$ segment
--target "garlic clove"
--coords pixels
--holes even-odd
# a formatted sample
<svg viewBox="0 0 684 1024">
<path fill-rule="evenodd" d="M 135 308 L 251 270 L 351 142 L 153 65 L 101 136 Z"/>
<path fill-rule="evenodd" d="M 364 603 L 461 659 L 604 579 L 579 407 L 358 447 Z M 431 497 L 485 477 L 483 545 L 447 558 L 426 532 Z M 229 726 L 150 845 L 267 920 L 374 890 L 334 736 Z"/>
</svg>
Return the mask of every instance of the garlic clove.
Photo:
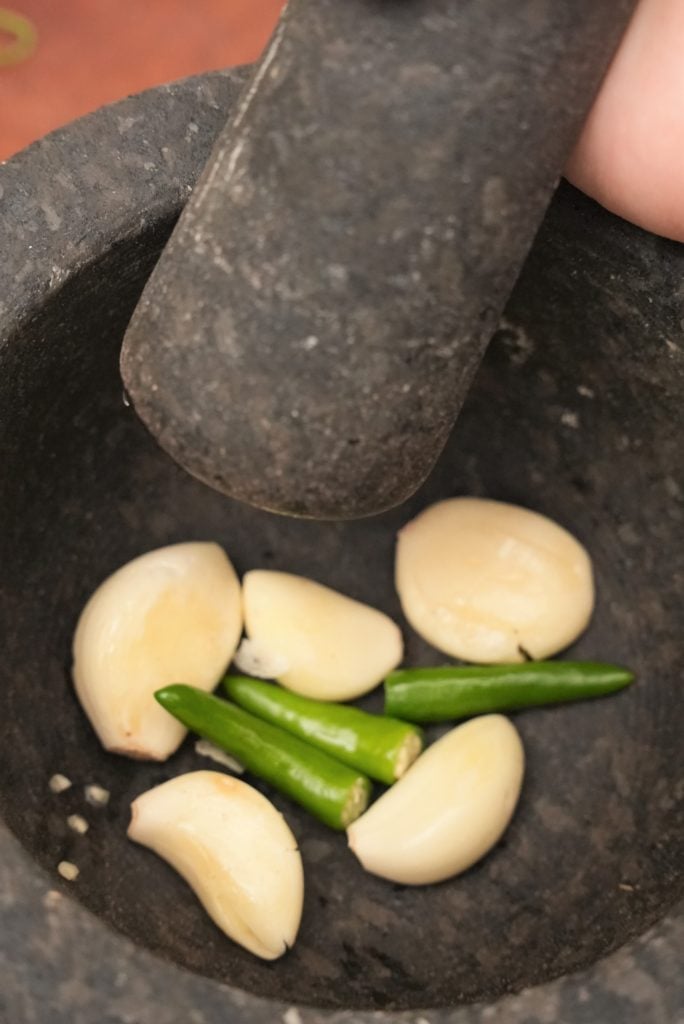
<svg viewBox="0 0 684 1024">
<path fill-rule="evenodd" d="M 488 715 L 471 720 L 452 730 L 425 751 L 400 780 L 347 829 L 349 846 L 367 871 L 401 884 L 416 885 L 435 883 L 463 872 L 484 856 L 499 840 L 513 815 L 521 789 L 524 770 L 524 750 L 517 731 L 509 720 L 499 715 Z"/>
<path fill-rule="evenodd" d="M 133 802 L 128 838 L 151 849 L 178 871 L 191 887 L 211 918 L 226 935 L 259 957 L 269 960 L 278 958 L 294 944 L 299 926 L 303 903 L 303 867 L 296 841 L 284 818 L 262 794 L 242 781 L 218 772 L 204 770 L 179 776 L 144 793 Z"/>
<path fill-rule="evenodd" d="M 297 693 L 323 700 L 336 701 L 350 700 L 372 689 L 401 661 L 403 645 L 400 630 L 388 616 L 316 582 L 291 574 L 266 570 L 256 570 L 247 573 L 242 581 L 246 631 L 248 635 L 250 656 L 257 657 L 260 664 L 280 666 L 276 678 L 286 687 Z"/>
<path fill-rule="evenodd" d="M 399 533 L 396 558 L 396 585 L 406 617 L 417 632 L 441 651 L 472 663 L 506 663 L 523 661 L 526 654 L 540 660 L 566 648 L 587 626 L 594 606 L 593 569 L 587 552 L 572 535 L 551 520 L 527 509 L 494 501 L 472 498 L 457 498 L 440 502 L 424 510 Z"/>
<path fill-rule="evenodd" d="M 73 645 L 73 680 L 82 705 L 105 749 L 137 758 L 165 760 L 179 745 L 187 731 L 152 698 L 155 690 L 179 680 L 207 691 L 213 689 L 234 654 L 242 628 L 240 583 L 224 551 L 214 543 L 190 542 L 157 549 L 131 561 L 105 580 L 92 595 L 79 618 Z"/>
</svg>

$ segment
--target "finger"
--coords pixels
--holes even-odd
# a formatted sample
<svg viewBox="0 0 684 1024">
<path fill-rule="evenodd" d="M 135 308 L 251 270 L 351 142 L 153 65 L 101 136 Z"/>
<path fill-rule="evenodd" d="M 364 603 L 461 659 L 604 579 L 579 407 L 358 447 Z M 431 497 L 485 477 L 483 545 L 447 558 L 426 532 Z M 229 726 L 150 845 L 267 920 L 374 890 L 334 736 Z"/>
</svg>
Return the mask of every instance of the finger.
<svg viewBox="0 0 684 1024">
<path fill-rule="evenodd" d="M 613 212 L 651 231 L 684 242 L 684 186 L 682 176 L 684 164 L 684 0 L 641 0 L 566 168 L 568 179 Z"/>
</svg>

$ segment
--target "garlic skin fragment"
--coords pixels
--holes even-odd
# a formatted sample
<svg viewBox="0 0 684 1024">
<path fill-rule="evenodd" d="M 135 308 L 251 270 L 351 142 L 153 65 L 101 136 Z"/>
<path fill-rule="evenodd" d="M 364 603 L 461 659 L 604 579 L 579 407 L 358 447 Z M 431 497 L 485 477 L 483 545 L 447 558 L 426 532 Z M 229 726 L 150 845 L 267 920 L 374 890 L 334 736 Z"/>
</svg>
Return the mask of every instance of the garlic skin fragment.
<svg viewBox="0 0 684 1024">
<path fill-rule="evenodd" d="M 187 730 L 153 700 L 154 691 L 179 680 L 207 691 L 212 690 L 234 654 L 242 628 L 241 592 L 238 578 L 224 551 L 215 543 L 189 542 L 154 550 L 124 565 L 99 586 L 87 603 L 78 622 L 73 643 L 73 677 L 78 698 L 105 749 L 132 757 L 164 761 L 177 749 Z"/>
<path fill-rule="evenodd" d="M 199 756 L 207 758 L 223 766 L 233 773 L 240 775 L 244 774 L 245 768 L 239 761 L 209 741 L 204 739 L 200 739 L 195 742 L 194 747 L 195 753 Z"/>
<path fill-rule="evenodd" d="M 142 794 L 133 802 L 128 837 L 152 850 L 174 867 L 189 884 L 216 925 L 233 940 L 263 959 L 272 960 L 281 956 L 294 944 L 301 918 L 304 886 L 302 861 L 295 839 L 284 818 L 262 794 L 242 781 L 216 771 L 196 771 L 175 778 Z"/>
<path fill-rule="evenodd" d="M 367 871 L 398 883 L 416 885 L 436 883 L 465 871 L 479 860 L 498 842 L 510 821 L 519 798 L 524 772 L 524 751 L 519 735 L 510 721 L 501 715 L 488 715 L 473 719 L 452 730 L 427 749 L 399 780 L 347 829 L 349 846 Z"/>
<path fill-rule="evenodd" d="M 67 817 L 67 826 L 79 835 L 85 835 L 88 831 L 90 826 L 86 819 L 82 816 L 78 814 L 72 814 Z"/>
<path fill-rule="evenodd" d="M 281 655 L 275 654 L 268 647 L 261 649 L 258 642 L 245 636 L 239 646 L 233 660 L 235 666 L 239 671 L 256 678 L 269 680 L 276 679 L 287 671 L 289 667 L 288 659 Z"/>
<path fill-rule="evenodd" d="M 61 877 L 68 881 L 74 881 L 79 877 L 80 869 L 74 863 L 67 861 L 60 861 L 57 866 L 57 870 Z"/>
<path fill-rule="evenodd" d="M 89 784 L 84 787 L 84 794 L 86 802 L 92 806 L 101 808 L 107 806 L 109 802 L 111 794 L 109 790 L 97 784 Z"/>
<path fill-rule="evenodd" d="M 55 794 L 59 794 L 71 788 L 73 784 L 69 778 L 59 772 L 50 777 L 48 785 L 51 792 Z"/>
<path fill-rule="evenodd" d="M 283 664 L 288 667 L 275 676 L 282 685 L 296 693 L 321 700 L 346 702 L 371 690 L 402 660 L 403 644 L 399 627 L 383 613 L 304 577 L 269 570 L 253 570 L 243 578 L 243 597 L 246 632 L 263 663 Z"/>
<path fill-rule="evenodd" d="M 591 561 L 585 549 L 570 533 L 548 518 L 527 509 L 495 501 L 473 498 L 453 498 L 430 506 L 404 527 L 398 537 L 395 573 L 396 585 L 405 615 L 415 630 L 438 650 L 471 663 L 508 663 L 524 661 L 525 653 L 537 660 L 551 656 L 571 644 L 588 625 L 595 601 Z"/>
</svg>

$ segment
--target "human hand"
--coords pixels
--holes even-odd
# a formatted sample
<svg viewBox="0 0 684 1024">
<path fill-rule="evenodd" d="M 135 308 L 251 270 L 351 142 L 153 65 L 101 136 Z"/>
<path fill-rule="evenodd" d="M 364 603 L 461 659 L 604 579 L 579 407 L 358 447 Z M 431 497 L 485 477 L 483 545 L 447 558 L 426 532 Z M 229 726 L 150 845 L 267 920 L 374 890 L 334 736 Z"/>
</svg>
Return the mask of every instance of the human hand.
<svg viewBox="0 0 684 1024">
<path fill-rule="evenodd" d="M 655 233 L 684 242 L 684 0 L 640 0 L 633 17 L 566 168 L 566 176 L 574 184 L 613 212 Z"/>
</svg>

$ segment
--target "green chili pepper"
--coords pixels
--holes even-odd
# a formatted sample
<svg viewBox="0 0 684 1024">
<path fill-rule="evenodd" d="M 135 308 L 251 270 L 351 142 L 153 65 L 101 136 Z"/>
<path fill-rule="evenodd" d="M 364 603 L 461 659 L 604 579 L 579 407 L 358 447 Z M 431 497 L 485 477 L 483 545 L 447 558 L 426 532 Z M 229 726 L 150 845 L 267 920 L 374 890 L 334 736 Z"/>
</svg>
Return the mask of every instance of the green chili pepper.
<svg viewBox="0 0 684 1024">
<path fill-rule="evenodd" d="M 488 712 L 503 711 L 603 696 L 621 689 L 631 683 L 634 677 L 632 672 L 614 665 L 589 662 L 540 662 L 491 666 L 453 666 L 399 670 L 391 673 L 385 681 L 385 713 L 416 722 L 439 722 Z"/>
<path fill-rule="evenodd" d="M 230 697 L 244 709 L 293 734 L 375 779 L 390 785 L 401 776 L 422 750 L 422 734 L 415 726 L 387 717 L 369 714 L 355 707 L 315 700 L 295 694 L 279 686 L 245 677 L 229 676 L 224 681 L 223 686 Z"/>
<path fill-rule="evenodd" d="M 155 697 L 161 705 L 188 728 L 204 737 L 234 756 L 251 772 L 288 796 L 330 827 L 343 830 L 365 810 L 370 796 L 370 781 L 361 774 L 288 733 L 211 694 L 187 685 L 177 684 L 156 691 Z"/>
</svg>

